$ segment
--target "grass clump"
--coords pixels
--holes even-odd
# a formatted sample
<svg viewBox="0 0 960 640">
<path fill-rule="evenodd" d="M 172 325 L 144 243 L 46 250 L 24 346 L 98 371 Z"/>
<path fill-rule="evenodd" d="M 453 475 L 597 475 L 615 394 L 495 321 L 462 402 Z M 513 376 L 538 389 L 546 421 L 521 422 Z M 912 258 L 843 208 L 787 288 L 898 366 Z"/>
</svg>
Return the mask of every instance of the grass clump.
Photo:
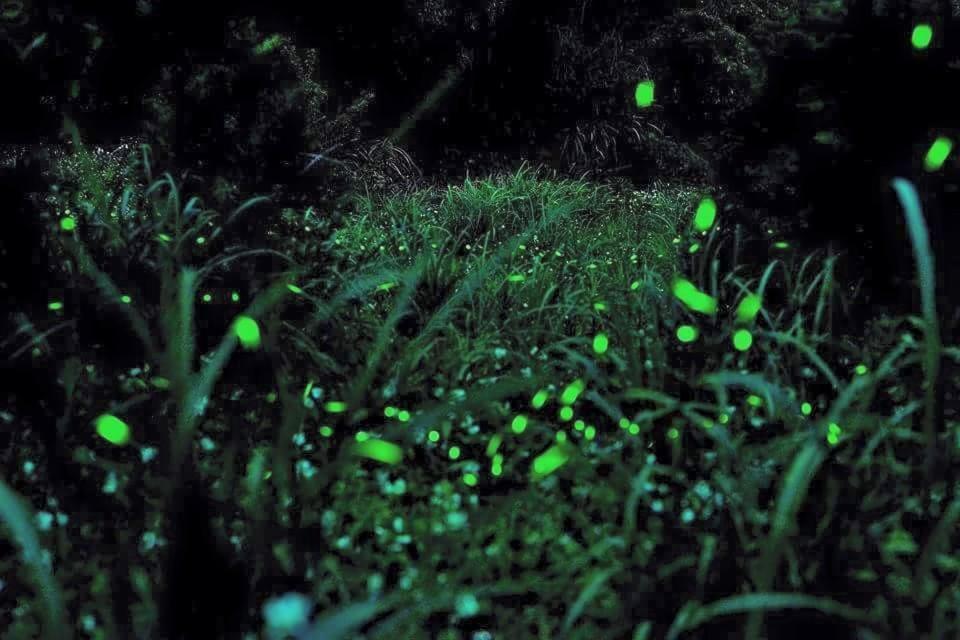
<svg viewBox="0 0 960 640">
<path fill-rule="evenodd" d="M 269 203 L 251 200 L 224 217 L 192 198 L 184 203 L 170 174 L 143 187 L 144 208 L 112 228 L 118 256 L 138 246 L 156 281 L 156 292 L 126 303 L 115 279 L 124 274 L 87 232 L 99 214 L 82 207 L 71 230 L 51 221 L 50 230 L 79 288 L 120 309 L 141 344 L 141 366 L 121 372 L 70 341 L 61 344 L 67 409 L 56 418 L 78 477 L 95 478 L 103 504 L 118 511 L 142 503 L 122 524 L 79 509 L 57 531 L 35 530 L 17 500 L 0 497 L 5 525 L 27 551 L 50 545 L 63 583 L 126 584 L 131 597 L 65 590 L 61 600 L 42 564 L 31 563 L 45 608 L 23 607 L 17 633 L 26 634 L 33 615 L 49 637 L 67 637 L 66 624 L 93 616 L 125 637 L 157 637 L 173 617 L 220 636 L 291 631 L 299 638 L 599 638 L 682 638 L 776 635 L 819 611 L 836 637 L 856 628 L 863 637 L 939 637 L 956 629 L 956 562 L 948 543 L 960 510 L 948 484 L 925 480 L 931 447 L 953 464 L 957 424 L 934 422 L 936 398 L 927 391 L 959 353 L 938 341 L 935 309 L 925 304 L 923 318 L 878 319 L 868 339 L 842 321 L 854 295 L 833 274 L 839 255 L 796 255 L 782 248 L 766 263 L 751 262 L 741 243 L 745 232 L 724 219 L 711 195 L 664 184 L 639 194 L 581 182 L 546 181 L 524 168 L 515 173 L 400 197 L 354 196 L 342 225 L 320 238 L 312 216 L 281 215 L 288 230 L 252 250 L 226 242 L 236 221 Z M 181 580 L 172 565 L 201 538 L 182 535 L 196 512 L 213 544 L 196 558 L 230 558 L 240 589 L 228 607 Z M 897 183 L 916 239 L 922 286 L 931 287 L 920 213 L 905 183 Z M 120 569 L 72 560 L 68 549 L 81 544 L 100 559 L 126 544 L 133 564 Z M 41 509 L 48 469 L 14 474 L 10 483 Z M 238 278 L 248 278 L 252 295 L 224 297 Z M 187 510 L 199 492 L 212 498 L 207 510 Z M 52 336 L 15 344 L 17 358 Z M 161 595 L 179 587 L 190 595 L 181 601 Z M 919 629 L 917 613 L 930 610 L 931 623 Z"/>
</svg>

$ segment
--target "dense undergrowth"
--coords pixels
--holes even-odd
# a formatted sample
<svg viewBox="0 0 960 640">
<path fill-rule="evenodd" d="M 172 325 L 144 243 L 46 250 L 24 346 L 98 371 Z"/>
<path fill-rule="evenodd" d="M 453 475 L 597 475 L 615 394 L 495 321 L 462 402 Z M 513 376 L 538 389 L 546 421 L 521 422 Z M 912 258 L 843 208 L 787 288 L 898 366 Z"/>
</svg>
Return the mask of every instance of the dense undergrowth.
<svg viewBox="0 0 960 640">
<path fill-rule="evenodd" d="M 918 318 L 879 317 L 865 327 L 844 324 L 854 294 L 834 276 L 840 255 L 797 255 L 783 237 L 753 232 L 777 258 L 758 264 L 711 195 L 664 183 L 644 193 L 579 182 L 545 180 L 529 170 L 393 198 L 353 196 L 343 223 L 334 226 L 327 211 L 274 211 L 265 199 L 248 200 L 224 214 L 183 193 L 172 175 L 155 176 L 146 145 L 129 158 L 136 171 L 114 185 L 76 137 L 74 167 L 51 197 L 47 226 L 51 261 L 71 290 L 96 301 L 98 330 L 83 307 L 53 296 L 44 317 L 4 342 L 5 357 L 15 363 L 53 363 L 60 375 L 50 393 L 66 395 L 63 415 L 52 416 L 61 459 L 39 445 L 43 429 L 14 407 L 1 417 L 16 434 L 2 464 L 12 472 L 0 487 L 0 515 L 23 554 L 3 561 L 3 637 L 282 637 L 282 627 L 298 638 L 633 638 L 792 637 L 815 631 L 856 638 L 940 638 L 960 632 L 960 558 L 953 552 L 960 499 L 944 471 L 955 469 L 958 426 L 952 413 L 939 422 L 933 380 L 942 375 L 955 385 L 956 348 L 939 342 L 922 218 L 909 182 L 896 185 L 915 239 L 925 306 Z M 229 596 L 201 577 L 222 554 L 241 587 Z M 182 533 L 209 516 L 210 549 Z M 211 495 L 204 510 L 187 509 L 197 490 Z M 197 563 L 185 577 L 173 565 L 186 556 Z M 122 354 L 106 357 L 112 339 L 123 340 Z"/>
</svg>

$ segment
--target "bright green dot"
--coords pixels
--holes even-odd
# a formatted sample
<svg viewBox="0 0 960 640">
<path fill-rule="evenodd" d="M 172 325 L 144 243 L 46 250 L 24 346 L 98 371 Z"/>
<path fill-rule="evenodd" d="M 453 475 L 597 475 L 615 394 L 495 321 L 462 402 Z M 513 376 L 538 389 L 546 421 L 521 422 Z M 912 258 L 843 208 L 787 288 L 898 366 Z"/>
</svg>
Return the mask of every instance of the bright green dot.
<svg viewBox="0 0 960 640">
<path fill-rule="evenodd" d="M 468 486 L 473 487 L 477 485 L 478 479 L 475 473 L 469 473 L 464 474 L 463 479 L 464 483 Z"/>
<path fill-rule="evenodd" d="M 491 467 L 491 475 L 498 477 L 502 474 L 502 465 L 495 463 L 493 463 Z"/>
<path fill-rule="evenodd" d="M 324 409 L 329 413 L 342 413 L 346 411 L 347 407 L 346 403 L 342 401 L 329 401 L 324 404 Z"/>
<path fill-rule="evenodd" d="M 440 434 L 437 430 L 433 430 L 429 431 L 428 436 L 429 441 L 434 443 L 438 442 L 440 438 Z"/>
<path fill-rule="evenodd" d="M 924 167 L 926 171 L 931 172 L 940 169 L 952 149 L 953 143 L 949 138 L 943 137 L 938 137 L 931 146 L 926 155 L 924 161 Z"/>
<path fill-rule="evenodd" d="M 200 236 L 195 239 L 196 244 L 200 245 L 204 244 L 207 240 L 202 236 Z"/>
<path fill-rule="evenodd" d="M 694 254 L 694 253 L 698 252 L 701 247 L 701 245 L 697 242 L 693 242 L 690 246 L 688 250 L 690 254 Z"/>
<path fill-rule="evenodd" d="M 754 340 L 750 331 L 745 329 L 740 329 L 735 332 L 733 336 L 733 343 L 735 348 L 739 351 L 744 351 L 749 350 Z"/>
<path fill-rule="evenodd" d="M 625 417 L 621 417 L 618 422 L 618 427 L 624 430 L 630 427 L 630 421 L 629 419 Z"/>
<path fill-rule="evenodd" d="M 559 468 L 569 460 L 568 445 L 556 444 L 535 458 L 532 467 L 534 478 L 545 476 L 553 472 Z"/>
<path fill-rule="evenodd" d="M 560 420 L 565 422 L 571 420 L 573 416 L 573 409 L 568 406 L 563 406 L 559 411 L 559 416 Z"/>
<path fill-rule="evenodd" d="M 299 287 L 293 284 L 287 284 L 287 289 L 293 293 L 298 294 L 302 294 L 303 290 Z"/>
<path fill-rule="evenodd" d="M 594 351 L 598 354 L 602 354 L 606 352 L 608 348 L 609 342 L 608 337 L 603 333 L 598 333 L 594 338 L 593 343 L 593 347 Z"/>
<path fill-rule="evenodd" d="M 123 294 L 125 295 L 121 295 L 120 300 L 125 304 L 130 304 L 132 300 L 130 296 Z"/>
<path fill-rule="evenodd" d="M 63 309 L 63 303 L 58 301 L 53 301 L 48 304 L 48 309 L 52 311 L 58 311 Z"/>
<path fill-rule="evenodd" d="M 385 407 L 383 412 L 385 417 L 391 418 L 396 416 L 398 412 L 398 408 L 392 406 Z"/>
<path fill-rule="evenodd" d="M 700 201 L 694 219 L 694 226 L 697 231 L 708 231 L 714 224 L 716 217 L 717 209 L 715 201 L 711 197 L 706 197 Z"/>
<path fill-rule="evenodd" d="M 397 419 L 401 422 L 407 422 L 410 420 L 411 416 L 410 412 L 406 410 L 400 410 L 397 414 Z"/>
<path fill-rule="evenodd" d="M 707 315 L 712 315 L 716 313 L 717 307 L 717 301 L 712 297 L 698 290 L 696 286 L 691 282 L 682 278 L 676 278 L 673 283 L 672 288 L 673 294 L 685 305 L 692 310 Z"/>
<path fill-rule="evenodd" d="M 575 430 L 579 431 L 583 431 L 586 425 L 586 424 L 582 419 L 578 419 L 574 422 L 574 426 Z"/>
<path fill-rule="evenodd" d="M 163 390 L 169 389 L 171 384 L 169 379 L 160 376 L 156 376 L 151 379 L 151 383 L 155 388 Z"/>
<path fill-rule="evenodd" d="M 202 297 L 203 302 L 208 303 L 212 301 L 212 297 L 210 293 L 205 293 Z"/>
<path fill-rule="evenodd" d="M 586 386 L 582 379 L 578 378 L 569 384 L 564 390 L 561 396 L 561 403 L 565 405 L 570 405 L 574 404 L 581 393 L 582 393 Z"/>
<path fill-rule="evenodd" d="M 749 405 L 756 408 L 762 406 L 763 400 L 758 396 L 754 394 L 749 394 L 746 400 Z"/>
<path fill-rule="evenodd" d="M 783 250 L 789 248 L 789 243 L 784 241 L 779 241 L 774 243 L 774 248 Z"/>
<path fill-rule="evenodd" d="M 241 315 L 236 318 L 233 324 L 233 329 L 236 336 L 244 348 L 249 349 L 254 349 L 259 347 L 261 341 L 260 330 L 256 321 L 248 316 Z"/>
<path fill-rule="evenodd" d="M 596 434 L 596 430 L 594 426 L 587 426 L 584 432 L 584 437 L 588 440 L 594 439 Z"/>
<path fill-rule="evenodd" d="M 736 312 L 736 318 L 738 322 L 745 323 L 752 322 L 761 309 L 762 303 L 760 296 L 753 294 L 748 294 L 739 302 Z"/>
<path fill-rule="evenodd" d="M 730 418 L 729 414 L 723 413 L 718 416 L 718 420 L 720 423 L 725 425 L 729 422 Z"/>
<path fill-rule="evenodd" d="M 669 439 L 675 440 L 679 438 L 679 430 L 675 427 L 670 427 L 668 430 L 667 435 Z"/>
<path fill-rule="evenodd" d="M 561 430 L 556 433 L 555 438 L 557 442 L 562 443 L 567 441 L 568 437 L 566 433 L 566 432 Z"/>
<path fill-rule="evenodd" d="M 598 301 L 593 304 L 593 308 L 598 312 L 606 311 L 607 307 L 607 306 L 604 301 L 603 303 L 602 301 Z"/>
<path fill-rule="evenodd" d="M 322 437 L 331 437 L 333 434 L 333 429 L 329 426 L 325 425 L 321 426 L 319 431 Z"/>
<path fill-rule="evenodd" d="M 811 404 L 808 402 L 803 402 L 801 405 L 801 413 L 806 416 L 809 416 L 812 412 L 813 409 Z"/>
<path fill-rule="evenodd" d="M 541 389 L 536 393 L 532 399 L 531 406 L 535 409 L 539 409 L 543 407 L 547 400 L 549 396 L 549 392 L 545 389 Z"/>
<path fill-rule="evenodd" d="M 640 286 L 640 282 L 638 281 L 633 281 L 630 286 L 630 290 L 636 291 Z"/>
<path fill-rule="evenodd" d="M 917 49 L 926 49 L 932 41 L 933 31 L 929 24 L 918 24 L 913 28 L 911 39 L 912 45 Z"/>
<path fill-rule="evenodd" d="M 868 371 L 868 369 L 866 365 L 862 364 L 858 364 L 855 368 L 855 373 L 858 375 L 865 375 Z"/>
<path fill-rule="evenodd" d="M 687 343 L 693 342 L 698 336 L 698 329 L 690 325 L 681 325 L 676 332 L 677 337 L 680 342 Z"/>
<path fill-rule="evenodd" d="M 103 438 L 112 444 L 120 446 L 127 444 L 130 439 L 130 428 L 126 423 L 115 416 L 109 414 L 105 414 L 98 417 L 95 422 L 97 433 Z"/>
<path fill-rule="evenodd" d="M 240 298 L 240 297 L 239 293 L 235 291 L 231 293 L 231 300 L 234 302 L 239 302 Z"/>
<path fill-rule="evenodd" d="M 708 418 L 704 418 L 701 424 L 703 428 L 708 430 L 713 428 L 715 425 L 714 421 Z"/>
<path fill-rule="evenodd" d="M 511 427 L 514 432 L 518 434 L 523 433 L 527 426 L 528 421 L 525 415 L 520 414 L 515 417 L 512 422 Z"/>
<path fill-rule="evenodd" d="M 628 428 L 628 432 L 632 435 L 637 435 L 640 431 L 640 425 L 634 422 L 630 424 Z"/>
<path fill-rule="evenodd" d="M 647 80 L 639 82 L 636 86 L 634 98 L 638 108 L 646 108 L 652 105 L 654 100 L 654 93 L 655 85 L 652 80 Z"/>
<path fill-rule="evenodd" d="M 74 218 L 70 217 L 65 217 L 60 220 L 60 226 L 62 231 L 68 232 L 72 232 L 76 227 L 76 222 Z"/>
<path fill-rule="evenodd" d="M 360 443 L 366 442 L 370 439 L 370 435 L 364 431 L 360 431 L 355 434 L 355 440 Z"/>
<path fill-rule="evenodd" d="M 160 242 L 166 243 L 170 242 L 172 239 L 168 234 L 164 233 L 159 233 L 157 237 Z"/>
<path fill-rule="evenodd" d="M 486 454 L 488 457 L 495 456 L 497 451 L 499 447 L 502 442 L 502 436 L 498 433 L 493 436 L 488 443 Z"/>
<path fill-rule="evenodd" d="M 521 282 L 525 281 L 525 276 L 522 274 L 513 274 L 508 277 L 508 281 L 511 282 Z"/>
<path fill-rule="evenodd" d="M 455 460 L 459 458 L 461 454 L 461 450 L 458 446 L 454 445 L 449 448 L 448 454 L 451 460 Z"/>
<path fill-rule="evenodd" d="M 354 454 L 387 464 L 395 464 L 401 461 L 402 457 L 402 450 L 396 445 L 386 441 L 375 439 L 368 440 L 354 444 Z"/>
</svg>

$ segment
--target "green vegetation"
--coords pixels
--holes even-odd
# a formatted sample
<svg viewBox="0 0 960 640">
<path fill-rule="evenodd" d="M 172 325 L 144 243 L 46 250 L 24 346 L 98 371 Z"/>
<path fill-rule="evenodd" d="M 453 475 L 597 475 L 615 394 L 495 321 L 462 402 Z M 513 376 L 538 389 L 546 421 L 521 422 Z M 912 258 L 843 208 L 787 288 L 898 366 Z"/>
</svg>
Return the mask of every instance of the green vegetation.
<svg viewBox="0 0 960 640">
<path fill-rule="evenodd" d="M 941 357 L 960 358 L 956 348 L 940 345 L 925 225 L 912 184 L 897 182 L 918 261 L 924 315 L 872 326 L 860 346 L 832 334 L 847 289 L 832 277 L 837 256 L 779 254 L 768 265 L 731 262 L 732 233 L 711 195 L 665 184 L 641 194 L 580 182 L 543 180 L 530 170 L 401 197 L 354 196 L 341 226 L 327 229 L 306 213 L 286 212 L 261 248 L 236 252 L 224 241 L 241 217 L 270 209 L 262 199 L 246 202 L 226 217 L 182 197 L 170 174 L 153 180 L 147 146 L 139 156 L 148 184 L 129 183 L 117 200 L 79 143 L 80 196 L 55 198 L 48 234 L 76 283 L 124 316 L 142 343 L 143 365 L 132 371 L 101 371 L 89 351 L 64 363 L 62 381 L 68 399 L 63 432 L 75 458 L 122 510 L 136 489 L 151 505 L 143 522 L 131 523 L 140 542 L 139 564 L 118 568 L 83 562 L 66 551 L 79 544 L 97 554 L 105 525 L 101 514 L 36 512 L 0 483 L 0 515 L 24 553 L 23 576 L 33 576 L 39 600 L 24 600 L 6 637 L 115 637 L 116 619 L 104 582 L 121 570 L 138 590 L 135 637 L 151 637 L 158 613 L 149 588 L 165 578 L 157 544 L 170 524 L 168 507 L 191 464 L 219 502 L 242 516 L 213 522 L 256 575 L 308 576 L 309 592 L 271 600 L 235 625 L 265 637 L 350 638 L 419 638 L 440 623 L 443 638 L 599 638 L 708 637 L 717 621 L 746 619 L 746 639 L 758 639 L 767 613 L 811 609 L 864 629 L 865 637 L 918 637 L 910 611 L 933 606 L 939 638 L 959 600 L 956 557 L 946 545 L 960 509 L 942 482 L 912 484 L 909 480 L 955 450 L 957 424 L 936 425 L 934 388 Z M 99 261 L 134 249 L 156 269 L 157 291 L 123 292 Z M 284 270 L 272 273 L 249 303 L 227 286 L 227 272 L 264 253 L 283 257 Z M 827 595 L 817 554 L 838 544 L 844 549 L 843 578 L 872 599 Z M 273 383 L 257 388 L 226 372 L 240 353 L 271 353 Z M 44 470 L 27 442 L 13 479 L 42 493 Z M 37 336 L 17 349 L 17 357 L 49 358 L 46 336 Z M 856 506 L 869 488 L 883 519 L 864 523 Z M 920 533 L 905 522 L 917 510 L 937 525 Z M 198 325 L 198 299 L 218 300 Z M 291 532 L 307 528 L 317 540 L 305 547 Z M 73 310 L 61 304 L 48 311 L 66 320 Z M 267 523 L 291 534 L 266 537 Z M 57 583 L 83 585 L 64 594 Z M 43 553 L 58 559 L 53 575 Z M 303 245 L 321 246 L 324 261 Z"/>
</svg>

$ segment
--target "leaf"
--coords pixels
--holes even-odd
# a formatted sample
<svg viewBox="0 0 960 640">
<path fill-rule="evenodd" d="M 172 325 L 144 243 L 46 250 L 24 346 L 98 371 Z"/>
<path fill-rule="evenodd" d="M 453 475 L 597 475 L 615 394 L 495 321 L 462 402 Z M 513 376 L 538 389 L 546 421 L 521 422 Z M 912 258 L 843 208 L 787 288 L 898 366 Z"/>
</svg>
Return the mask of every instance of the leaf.
<svg viewBox="0 0 960 640">
<path fill-rule="evenodd" d="M 616 568 L 611 568 L 605 570 L 596 572 L 593 576 L 587 583 L 570 609 L 562 625 L 562 631 L 565 633 L 569 631 L 577 620 L 582 614 L 587 605 L 595 598 L 601 589 L 608 580 L 620 570 Z"/>
<path fill-rule="evenodd" d="M 878 630 L 883 630 L 884 623 L 868 613 L 832 599 L 799 594 L 768 592 L 759 592 L 725 598 L 706 605 L 687 603 L 680 612 L 668 632 L 666 640 L 676 640 L 683 632 L 691 630 L 704 624 L 715 617 L 745 613 L 757 614 L 770 610 L 797 609 L 814 609 L 826 614 L 842 618 Z"/>
<path fill-rule="evenodd" d="M 44 603 L 43 620 L 44 636 L 51 640 L 68 639 L 73 636 L 66 622 L 66 614 L 60 589 L 42 558 L 41 546 L 33 523 L 33 515 L 25 505 L 24 499 L 10 488 L 5 482 L 0 481 L 0 522 L 4 523 L 15 541 L 20 545 L 24 562 L 28 565 L 31 570 L 40 595 Z"/>
</svg>

